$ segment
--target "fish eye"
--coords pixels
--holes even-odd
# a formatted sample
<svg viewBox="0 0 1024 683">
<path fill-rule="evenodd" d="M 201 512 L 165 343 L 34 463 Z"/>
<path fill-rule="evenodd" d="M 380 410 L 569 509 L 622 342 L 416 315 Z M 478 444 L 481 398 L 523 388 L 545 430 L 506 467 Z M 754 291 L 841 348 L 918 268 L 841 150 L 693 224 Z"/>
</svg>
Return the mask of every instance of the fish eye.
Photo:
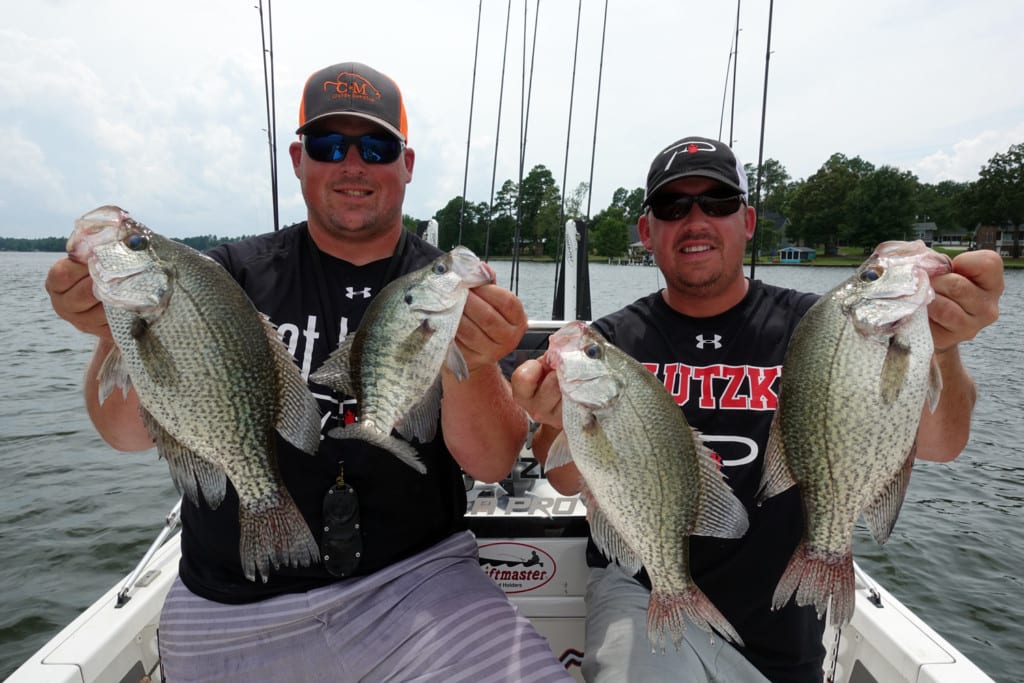
<svg viewBox="0 0 1024 683">
<path fill-rule="evenodd" d="M 436 274 L 441 275 L 445 274 L 448 270 L 446 264 L 442 263 L 438 263 L 434 265 L 433 272 Z"/>
<path fill-rule="evenodd" d="M 599 344 L 595 343 L 591 343 L 584 348 L 584 352 L 587 357 L 593 359 L 597 359 L 601 358 L 602 354 L 602 350 Z"/>
<path fill-rule="evenodd" d="M 859 276 L 859 279 L 864 282 L 872 282 L 877 280 L 884 274 L 884 268 L 877 266 L 873 266 L 862 271 Z"/>
<path fill-rule="evenodd" d="M 140 251 L 149 247 L 149 239 L 146 235 L 138 233 L 133 233 L 128 235 L 123 242 L 127 248 L 133 251 Z"/>
</svg>

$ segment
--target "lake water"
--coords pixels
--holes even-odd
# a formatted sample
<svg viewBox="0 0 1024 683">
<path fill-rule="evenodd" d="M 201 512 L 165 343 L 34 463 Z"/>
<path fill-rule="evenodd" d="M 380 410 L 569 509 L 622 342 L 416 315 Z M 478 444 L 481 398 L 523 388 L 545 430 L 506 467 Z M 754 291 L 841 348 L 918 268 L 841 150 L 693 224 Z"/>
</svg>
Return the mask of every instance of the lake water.
<svg viewBox="0 0 1024 683">
<path fill-rule="evenodd" d="M 46 270 L 61 254 L 0 253 L 0 391 L 0 483 L 0 678 L 9 675 L 21 662 L 134 567 L 157 532 L 177 497 L 164 463 L 152 452 L 125 455 L 111 450 L 96 435 L 83 410 L 80 381 L 93 341 L 56 317 L 43 287 Z M 918 463 L 897 525 L 887 545 L 877 546 L 862 527 L 855 542 L 856 559 L 878 581 L 999 682 L 1024 681 L 1020 666 L 1024 659 L 1024 542 L 1019 531 L 1024 503 L 1024 463 L 1017 460 L 1024 437 L 1024 400 L 1014 381 L 1024 370 L 1021 336 L 1024 325 L 1024 271 L 1008 271 L 1000 321 L 963 347 L 963 355 L 980 388 L 970 444 L 954 463 Z M 604 315 L 663 285 L 656 268 L 591 264 L 593 317 Z M 850 269 L 758 265 L 756 275 L 767 282 L 822 293 L 847 276 Z M 517 290 L 532 319 L 550 319 L 554 267 L 550 264 L 522 263 Z M 494 262 L 500 285 L 510 285 L 510 263 Z"/>
</svg>

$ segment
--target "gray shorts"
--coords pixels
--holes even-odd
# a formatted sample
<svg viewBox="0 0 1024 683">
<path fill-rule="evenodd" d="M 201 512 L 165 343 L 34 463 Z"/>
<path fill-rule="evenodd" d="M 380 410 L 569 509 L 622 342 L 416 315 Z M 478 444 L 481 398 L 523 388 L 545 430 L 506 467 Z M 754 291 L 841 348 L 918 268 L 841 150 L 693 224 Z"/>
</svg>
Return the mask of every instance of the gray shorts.
<svg viewBox="0 0 1024 683">
<path fill-rule="evenodd" d="M 237 682 L 428 682 L 560 682 L 573 681 L 527 618 L 520 616 L 502 591 L 479 568 L 476 541 L 471 533 L 462 531 L 423 552 L 368 576 L 354 578 L 300 594 L 283 595 L 258 603 L 235 605 L 212 602 L 192 594 L 178 579 L 172 587 L 161 614 L 159 637 L 162 666 L 168 683 L 208 681 Z"/>
<path fill-rule="evenodd" d="M 586 593 L 586 630 L 582 674 L 587 683 L 660 682 L 721 683 L 768 683 L 767 679 L 738 651 L 719 635 L 713 636 L 686 620 L 685 640 L 676 651 L 670 643 L 663 652 L 654 652 L 647 634 L 647 611 L 650 591 L 615 565 L 604 568 L 591 568 Z"/>
</svg>

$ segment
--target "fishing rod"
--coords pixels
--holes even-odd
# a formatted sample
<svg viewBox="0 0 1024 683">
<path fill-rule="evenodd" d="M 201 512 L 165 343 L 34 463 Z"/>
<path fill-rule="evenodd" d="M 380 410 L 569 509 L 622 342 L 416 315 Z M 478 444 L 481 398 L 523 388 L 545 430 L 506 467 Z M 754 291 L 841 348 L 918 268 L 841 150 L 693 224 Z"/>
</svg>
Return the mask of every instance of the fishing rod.
<svg viewBox="0 0 1024 683">
<path fill-rule="evenodd" d="M 562 241 L 565 223 L 565 201 L 567 182 L 567 172 L 569 156 L 572 125 L 572 116 L 577 68 L 579 42 L 582 8 L 582 0 L 578 4 L 574 51 L 569 98 L 568 115 L 564 161 L 563 166 L 561 201 L 558 225 L 564 227 L 557 232 L 555 255 L 555 270 L 554 277 L 555 281 L 552 317 L 556 319 L 564 317 L 564 297 L 565 255 Z M 563 311 L 561 315 L 556 314 L 556 311 Z"/>
<path fill-rule="evenodd" d="M 731 148 L 735 141 L 733 135 L 733 131 L 736 91 L 736 84 L 738 61 L 738 44 L 740 29 L 740 0 L 737 0 L 737 7 L 734 44 L 733 75 L 731 103 L 729 140 L 728 144 Z"/>
<path fill-rule="evenodd" d="M 596 154 L 596 146 L 600 105 L 601 87 L 603 75 L 603 65 L 607 28 L 608 0 L 605 0 L 602 30 L 598 76 L 595 104 L 594 127 L 588 190 L 588 199 L 586 216 L 586 220 L 589 221 L 591 214 L 591 207 L 593 182 L 594 166 Z"/>
<path fill-rule="evenodd" d="M 478 16 L 471 88 L 471 92 L 467 132 L 466 153 L 461 207 L 459 217 L 457 244 L 463 244 L 462 237 L 463 226 L 467 196 L 468 171 L 470 154 L 471 135 L 475 94 L 479 48 L 480 34 L 483 0 L 480 0 L 478 7 Z"/>
<path fill-rule="evenodd" d="M 502 109 L 508 51 L 508 42 L 511 14 L 511 0 L 508 0 L 507 4 L 505 38 L 504 40 L 503 55 L 499 92 L 494 154 L 492 164 L 492 177 L 488 210 L 488 222 L 485 237 L 485 251 L 484 260 L 489 261 L 489 251 L 491 227 L 493 222 L 493 212 L 496 177 L 496 170 L 500 137 Z"/>
<path fill-rule="evenodd" d="M 524 2 L 523 13 L 523 42 L 520 109 L 520 134 L 519 157 L 518 186 L 516 208 L 516 215 L 510 289 L 518 295 L 518 289 L 521 255 L 522 223 L 522 186 L 524 177 L 525 155 L 534 70 L 536 54 L 536 43 L 539 20 L 540 0 L 536 0 L 535 18 L 533 32 L 532 48 L 530 54 L 529 82 L 526 78 L 528 21 L 528 4 Z"/>
<path fill-rule="evenodd" d="M 757 222 L 761 216 L 761 188 L 763 172 L 763 160 L 764 138 L 769 67 L 771 48 L 771 37 L 773 10 L 773 0 L 769 0 L 769 10 L 765 64 L 759 148 L 755 197 L 755 226 L 751 241 L 752 248 L 750 278 L 754 279 L 758 249 L 758 237 Z"/>
<path fill-rule="evenodd" d="M 273 66 L 272 16 L 270 0 L 266 0 L 267 9 L 266 22 L 264 22 L 263 0 L 259 0 L 258 8 L 260 19 L 265 97 L 267 121 L 267 133 L 269 152 L 274 231 L 279 231 L 279 215 L 276 149 L 276 117 Z"/>
<path fill-rule="evenodd" d="M 724 121 L 724 113 L 726 105 L 727 96 L 729 91 L 730 75 L 730 71 L 732 67 L 734 44 L 734 38 L 731 38 L 723 88 L 723 93 L 720 114 L 720 119 L 717 139 L 722 140 Z"/>
</svg>

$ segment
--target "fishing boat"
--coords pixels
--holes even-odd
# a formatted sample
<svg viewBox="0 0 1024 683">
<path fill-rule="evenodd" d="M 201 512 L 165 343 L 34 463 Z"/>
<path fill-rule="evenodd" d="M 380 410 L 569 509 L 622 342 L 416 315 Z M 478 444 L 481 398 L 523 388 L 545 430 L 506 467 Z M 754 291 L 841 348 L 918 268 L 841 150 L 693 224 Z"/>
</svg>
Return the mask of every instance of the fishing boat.
<svg viewBox="0 0 1024 683">
<path fill-rule="evenodd" d="M 527 439 L 509 476 L 501 482 L 488 484 L 467 479 L 467 523 L 478 539 L 480 569 L 498 584 L 545 638 L 567 670 L 579 681 L 584 641 L 587 524 L 585 507 L 578 496 L 563 496 L 548 483 Z M 43 646 L 6 680 L 10 683 L 155 683 L 162 681 L 158 649 L 158 623 L 164 599 L 176 577 L 180 558 L 179 503 L 166 516 L 165 524 L 135 568 Z M 822 640 L 827 652 L 823 680 L 827 683 L 990 683 L 994 680 L 863 571 L 856 566 L 856 602 L 852 621 L 838 629 L 827 627 Z M 559 319 L 533 321 L 510 361 L 511 368 L 544 352 L 548 336 L 570 319 L 590 319 L 590 300 L 586 225 L 571 219 L 565 225 L 562 261 L 551 310 Z M 430 239 L 432 226 L 424 222 L 419 231 Z"/>
<path fill-rule="evenodd" d="M 495 484 L 467 480 L 467 524 L 477 537 L 480 567 L 544 636 L 568 672 L 580 682 L 584 642 L 587 525 L 585 507 L 578 496 L 564 496 L 552 488 L 526 442 L 508 478 Z M 180 500 L 135 568 L 34 653 L 6 681 L 10 683 L 158 683 L 163 681 L 158 648 L 159 619 L 165 598 L 177 576 L 180 557 Z M 993 683 L 993 679 L 856 565 L 856 606 L 849 625 L 825 628 L 823 642 L 826 652 L 824 683 Z M 548 337 L 569 319 L 591 319 L 585 226 L 568 220 L 551 320 L 533 320 L 511 364 L 540 355 Z M 275 118 L 271 93 L 273 49 L 264 50 L 264 75 L 268 80 L 267 115 L 274 225 L 278 229 Z M 420 235 L 437 245 L 438 222 L 430 219 L 419 226 Z M 518 219 L 515 245 L 520 243 Z M 736 53 L 730 47 L 730 64 Z M 261 31 L 264 14 L 260 3 Z"/>
<path fill-rule="evenodd" d="M 584 596 L 587 576 L 585 508 L 578 498 L 560 495 L 548 483 L 528 448 L 524 448 L 510 477 L 496 484 L 473 482 L 468 491 L 467 520 L 478 541 L 481 570 L 488 574 L 540 631 L 568 671 L 581 682 L 580 665 L 583 654 Z M 162 681 L 157 644 L 159 615 L 166 595 L 176 577 L 180 555 L 177 506 L 169 513 L 164 527 L 135 569 L 42 647 L 8 678 L 6 683 L 157 683 Z M 840 683 L 992 683 L 992 679 L 865 573 L 858 570 L 855 611 L 851 622 L 837 631 L 828 627 L 823 640 L 827 651 L 825 680 Z M 533 324 L 531 332 L 550 331 L 556 323 Z"/>
</svg>

